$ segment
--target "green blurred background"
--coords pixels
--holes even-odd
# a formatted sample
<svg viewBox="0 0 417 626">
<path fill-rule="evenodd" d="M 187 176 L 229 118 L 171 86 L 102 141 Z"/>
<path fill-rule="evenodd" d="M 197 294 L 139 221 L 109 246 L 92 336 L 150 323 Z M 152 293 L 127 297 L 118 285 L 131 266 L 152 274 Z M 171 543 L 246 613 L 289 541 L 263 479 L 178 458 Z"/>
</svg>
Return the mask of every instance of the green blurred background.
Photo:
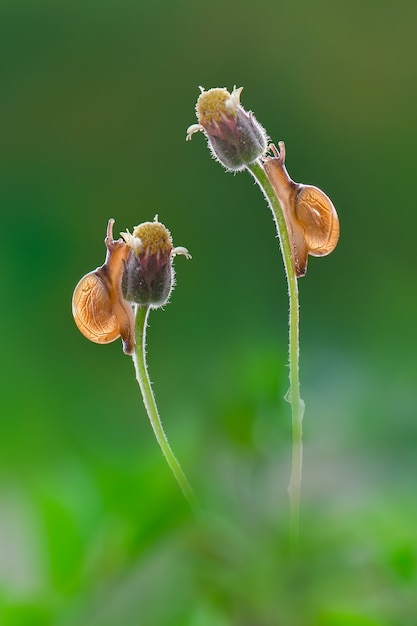
<svg viewBox="0 0 417 626">
<path fill-rule="evenodd" d="M 8 626 L 410 626 L 417 623 L 417 459 L 415 199 L 413 193 L 417 135 L 417 4 L 412 0 L 215 1 L 76 0 L 3 0 L 0 7 L 1 92 L 0 98 L 2 254 L 2 342 L 0 464 L 0 624 Z M 274 141 L 286 140 L 288 169 L 294 179 L 319 186 L 330 195 L 339 212 L 342 239 L 328 259 L 310 259 L 308 276 L 301 280 L 301 383 L 305 402 L 305 455 L 301 555 L 297 568 L 289 561 L 287 539 L 291 434 L 289 405 L 282 400 L 287 388 L 287 295 L 282 263 L 269 211 L 248 173 L 228 175 L 210 158 L 203 135 L 186 144 L 185 129 L 194 122 L 198 86 L 230 88 L 243 85 L 242 104 L 254 112 Z M 148 342 L 149 366 L 163 421 L 172 445 L 208 514 L 204 520 L 194 520 L 158 449 L 141 402 L 130 359 L 122 353 L 120 341 L 104 347 L 91 344 L 78 333 L 71 316 L 70 298 L 78 278 L 103 262 L 106 219 L 116 218 L 116 233 L 156 215 L 171 229 L 175 244 L 189 247 L 193 260 L 176 260 L 177 286 L 168 307 L 151 315 Z"/>
</svg>

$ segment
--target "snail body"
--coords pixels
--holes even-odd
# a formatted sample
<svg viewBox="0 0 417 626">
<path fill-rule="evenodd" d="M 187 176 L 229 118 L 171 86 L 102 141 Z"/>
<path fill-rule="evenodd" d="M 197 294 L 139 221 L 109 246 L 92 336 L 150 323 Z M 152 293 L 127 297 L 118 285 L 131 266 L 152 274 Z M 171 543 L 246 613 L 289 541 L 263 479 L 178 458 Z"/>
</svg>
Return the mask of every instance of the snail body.
<svg viewBox="0 0 417 626">
<path fill-rule="evenodd" d="M 122 239 L 114 241 L 112 233 L 114 219 L 108 221 L 107 234 L 105 241 L 107 252 L 105 263 L 100 267 L 84 276 L 75 287 L 72 300 L 72 309 L 74 320 L 79 330 L 86 338 L 95 343 L 102 344 L 111 343 L 121 336 L 123 344 L 123 349 L 126 354 L 132 354 L 134 350 L 134 318 L 131 305 L 123 299 L 121 284 L 126 259 L 131 249 Z"/>
<path fill-rule="evenodd" d="M 340 232 L 339 222 L 336 210 L 329 197 L 322 191 L 314 186 L 297 183 L 290 178 L 285 166 L 285 142 L 279 142 L 280 151 L 273 145 L 269 146 L 275 156 L 266 158 L 264 162 L 264 169 L 282 208 L 288 231 L 291 246 L 294 265 L 297 277 L 305 276 L 307 269 L 308 255 L 317 256 L 324 256 L 333 251 L 337 244 Z"/>
</svg>

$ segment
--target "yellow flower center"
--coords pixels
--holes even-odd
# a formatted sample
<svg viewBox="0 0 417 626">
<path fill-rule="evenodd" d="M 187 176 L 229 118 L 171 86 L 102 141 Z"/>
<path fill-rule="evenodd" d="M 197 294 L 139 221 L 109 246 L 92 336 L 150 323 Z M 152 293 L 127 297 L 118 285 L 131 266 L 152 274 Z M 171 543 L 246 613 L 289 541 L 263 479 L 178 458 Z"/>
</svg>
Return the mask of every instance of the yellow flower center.
<svg viewBox="0 0 417 626">
<path fill-rule="evenodd" d="M 172 249 L 172 241 L 171 234 L 165 226 L 157 221 L 152 222 L 145 222 L 136 227 L 133 232 L 133 237 L 140 239 L 141 245 L 141 250 L 148 254 L 156 255 L 159 253 L 166 254 L 170 254 Z"/>
<path fill-rule="evenodd" d="M 235 99 L 234 94 L 231 95 L 225 88 L 214 88 L 207 91 L 203 91 L 200 95 L 197 101 L 196 108 L 197 115 L 199 122 L 203 125 L 217 125 L 225 116 L 236 115 L 237 106 L 239 103 L 239 98 Z"/>
</svg>

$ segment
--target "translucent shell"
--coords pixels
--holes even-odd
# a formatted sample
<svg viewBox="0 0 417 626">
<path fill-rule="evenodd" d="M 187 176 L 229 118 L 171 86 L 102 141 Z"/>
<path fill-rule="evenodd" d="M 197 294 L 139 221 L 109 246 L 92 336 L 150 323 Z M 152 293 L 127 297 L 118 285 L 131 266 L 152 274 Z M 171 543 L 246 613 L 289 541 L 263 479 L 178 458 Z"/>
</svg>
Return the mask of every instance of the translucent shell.
<svg viewBox="0 0 417 626">
<path fill-rule="evenodd" d="M 107 249 L 107 254 L 105 262 L 102 266 L 84 276 L 75 287 L 72 300 L 72 311 L 75 323 L 80 331 L 86 338 L 95 343 L 102 344 L 110 343 L 121 337 L 123 342 L 123 348 L 126 355 L 134 352 L 134 319 L 131 305 L 124 300 L 121 289 L 121 283 L 125 261 L 130 251 L 130 247 L 121 240 L 113 241 L 112 229 L 115 220 L 109 220 L 105 242 Z"/>
<path fill-rule="evenodd" d="M 297 277 L 305 276 L 307 269 L 308 255 L 317 256 L 324 256 L 332 252 L 336 246 L 339 238 L 340 230 L 338 217 L 334 206 L 329 197 L 317 187 L 295 183 L 289 176 L 285 166 L 285 142 L 279 142 L 280 151 L 273 145 L 269 146 L 275 156 L 266 158 L 264 162 L 264 168 L 268 178 L 282 207 L 289 235 L 294 265 Z"/>
<path fill-rule="evenodd" d="M 337 245 L 340 233 L 339 220 L 334 206 L 329 197 L 319 189 L 313 186 L 302 185 L 297 197 L 295 208 L 296 217 L 303 227 L 304 231 L 304 236 L 308 249 L 308 253 L 313 256 L 324 256 L 332 252 Z"/>
<path fill-rule="evenodd" d="M 72 304 L 74 319 L 77 326 L 83 335 L 91 341 L 96 343 L 103 344 L 110 343 L 120 337 L 119 323 L 117 318 L 113 311 L 112 302 L 107 287 L 99 269 L 84 276 L 77 285 L 74 291 Z"/>
</svg>

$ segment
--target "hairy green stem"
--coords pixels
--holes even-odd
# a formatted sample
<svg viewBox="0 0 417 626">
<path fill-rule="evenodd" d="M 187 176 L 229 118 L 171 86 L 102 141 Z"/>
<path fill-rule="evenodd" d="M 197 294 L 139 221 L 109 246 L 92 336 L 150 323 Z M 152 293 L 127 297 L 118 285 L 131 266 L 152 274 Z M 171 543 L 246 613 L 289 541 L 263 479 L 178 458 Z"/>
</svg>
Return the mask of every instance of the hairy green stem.
<svg viewBox="0 0 417 626">
<path fill-rule="evenodd" d="M 297 546 L 298 542 L 302 475 L 302 423 L 304 411 L 304 403 L 300 396 L 299 367 L 299 306 L 298 283 L 293 262 L 289 237 L 283 211 L 265 172 L 261 162 L 257 161 L 247 167 L 261 189 L 272 211 L 280 243 L 287 280 L 289 297 L 289 375 L 290 387 L 286 399 L 291 403 L 292 417 L 292 460 L 291 475 L 288 489 L 290 500 L 290 525 L 293 544 Z"/>
<path fill-rule="evenodd" d="M 136 328 L 135 339 L 136 345 L 134 354 L 132 356 L 136 372 L 136 376 L 142 395 L 145 407 L 153 430 L 159 445 L 184 495 L 196 513 L 199 509 L 196 497 L 183 471 L 170 446 L 162 425 L 148 373 L 146 358 L 146 333 L 147 323 L 150 307 L 136 305 Z"/>
</svg>

